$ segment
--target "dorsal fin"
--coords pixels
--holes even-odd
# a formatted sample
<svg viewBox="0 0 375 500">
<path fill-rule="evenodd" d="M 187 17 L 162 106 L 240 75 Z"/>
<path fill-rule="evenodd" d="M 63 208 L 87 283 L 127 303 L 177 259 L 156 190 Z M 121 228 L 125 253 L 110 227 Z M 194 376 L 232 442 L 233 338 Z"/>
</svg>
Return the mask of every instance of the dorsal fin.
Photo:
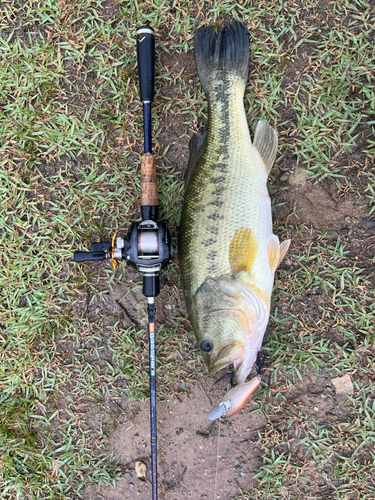
<svg viewBox="0 0 375 500">
<path fill-rule="evenodd" d="M 235 234 L 230 245 L 230 261 L 233 277 L 237 276 L 242 271 L 249 273 L 254 263 L 258 248 L 258 243 L 250 228 L 243 227 L 238 229 Z"/>
<path fill-rule="evenodd" d="M 259 120 L 255 132 L 253 144 L 257 149 L 263 160 L 266 168 L 267 174 L 268 175 L 272 167 L 276 157 L 278 145 L 278 139 L 276 131 L 265 121 Z"/>
<path fill-rule="evenodd" d="M 185 191 L 188 186 L 194 170 L 196 166 L 199 162 L 202 156 L 207 140 L 207 130 L 201 128 L 190 140 L 189 146 L 189 150 L 190 154 L 187 168 L 185 172 Z"/>
</svg>

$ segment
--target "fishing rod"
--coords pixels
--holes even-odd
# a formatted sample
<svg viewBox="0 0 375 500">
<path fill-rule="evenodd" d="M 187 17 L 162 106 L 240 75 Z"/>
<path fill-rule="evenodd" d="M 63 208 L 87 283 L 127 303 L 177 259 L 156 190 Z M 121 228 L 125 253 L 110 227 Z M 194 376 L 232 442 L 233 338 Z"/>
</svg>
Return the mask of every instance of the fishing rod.
<svg viewBox="0 0 375 500">
<path fill-rule="evenodd" d="M 141 158 L 141 209 L 142 223 L 133 222 L 125 238 L 114 236 L 112 242 L 96 242 L 91 244 L 91 252 L 75 251 L 74 256 L 74 262 L 111 259 L 115 269 L 117 261 L 124 261 L 129 265 L 141 272 L 143 277 L 143 295 L 147 298 L 148 306 L 149 367 L 150 397 L 152 497 L 152 499 L 157 500 L 158 496 L 157 477 L 157 431 L 156 408 L 156 368 L 155 345 L 155 298 L 160 294 L 160 283 L 159 272 L 168 265 L 171 255 L 171 245 L 169 232 L 164 221 L 158 221 L 158 195 L 155 160 L 152 151 L 151 107 L 154 97 L 155 65 L 155 32 L 150 26 L 142 26 L 136 31 L 137 43 L 137 55 L 139 75 L 140 95 L 143 106 L 144 138 L 144 152 Z"/>
</svg>

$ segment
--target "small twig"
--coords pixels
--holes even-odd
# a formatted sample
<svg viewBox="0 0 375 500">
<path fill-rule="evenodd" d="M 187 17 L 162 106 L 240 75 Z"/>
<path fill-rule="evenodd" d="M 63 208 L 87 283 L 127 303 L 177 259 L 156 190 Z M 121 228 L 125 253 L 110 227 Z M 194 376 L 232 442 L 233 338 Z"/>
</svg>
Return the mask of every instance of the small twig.
<svg viewBox="0 0 375 500">
<path fill-rule="evenodd" d="M 122 309 L 123 310 L 122 312 L 124 317 L 127 322 L 131 324 L 135 323 L 131 318 L 128 313 L 126 309 L 125 305 L 122 304 L 120 300 L 118 303 Z"/>
<path fill-rule="evenodd" d="M 129 290 L 119 299 L 118 304 L 120 304 L 120 303 L 130 292 L 130 290 Z"/>
<path fill-rule="evenodd" d="M 131 426 L 126 429 L 125 432 L 129 430 L 133 427 L 134 427 L 134 425 L 130 420 Z"/>
</svg>

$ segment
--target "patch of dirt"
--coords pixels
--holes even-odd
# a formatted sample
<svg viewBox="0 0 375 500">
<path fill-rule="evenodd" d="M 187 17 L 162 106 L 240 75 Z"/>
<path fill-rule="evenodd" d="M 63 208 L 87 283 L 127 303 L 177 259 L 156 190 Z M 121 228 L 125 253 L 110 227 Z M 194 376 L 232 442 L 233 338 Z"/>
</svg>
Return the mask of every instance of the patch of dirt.
<svg viewBox="0 0 375 500">
<path fill-rule="evenodd" d="M 272 432 L 275 444 L 275 459 L 282 454 L 290 457 L 291 464 L 295 467 L 304 467 L 304 478 L 298 481 L 298 485 L 296 488 L 296 476 L 291 472 L 284 486 L 288 488 L 289 494 L 302 499 L 301 494 L 309 495 L 314 492 L 316 498 L 321 500 L 331 498 L 333 491 L 343 484 L 343 478 L 337 478 L 334 471 L 336 462 L 342 461 L 344 457 L 350 457 L 354 451 L 349 446 L 344 446 L 345 440 L 343 440 L 343 446 L 336 448 L 336 453 L 332 454 L 330 459 L 317 467 L 313 450 L 308 444 L 308 436 L 317 432 L 317 426 L 328 429 L 332 438 L 337 436 L 338 429 L 345 429 L 347 424 L 355 420 L 355 414 L 353 404 L 346 399 L 348 395 L 337 391 L 334 383 L 335 379 L 328 372 L 317 376 L 313 370 L 309 370 L 303 377 L 302 382 L 286 388 L 279 385 L 271 387 L 271 404 L 276 411 L 270 417 L 268 425 L 273 427 L 267 432 Z M 288 414 L 293 415 L 293 425 L 289 419 L 284 417 Z M 284 395 L 285 401 L 280 405 L 280 392 Z M 346 374 L 343 378 L 348 379 L 350 375 Z M 364 457 L 368 456 L 364 452 Z"/>
<path fill-rule="evenodd" d="M 346 403 L 347 396 L 337 391 L 332 379 L 326 374 L 319 377 L 312 373 L 305 375 L 303 383 L 291 387 L 283 393 L 288 403 L 288 410 L 297 417 L 302 413 L 313 417 L 314 421 L 322 424 L 329 422 L 345 422 L 350 417 L 351 409 L 350 405 Z"/>
<path fill-rule="evenodd" d="M 132 268 L 121 265 L 116 273 L 127 273 L 120 281 L 109 283 L 103 272 L 113 265 L 109 262 L 92 262 L 86 265 L 87 272 L 92 273 L 96 291 L 95 295 L 91 290 L 83 293 L 83 298 L 72 306 L 74 314 L 87 317 L 90 323 L 96 323 L 102 327 L 113 326 L 118 320 L 124 329 L 131 325 L 137 328 L 147 328 L 147 302 L 142 292 L 142 276 Z M 170 317 L 186 317 L 186 309 L 182 291 L 179 291 L 173 281 L 169 280 L 167 272 L 163 272 L 160 277 L 160 294 L 157 299 L 157 324 L 163 324 L 168 323 Z"/>
<path fill-rule="evenodd" d="M 193 132 L 185 122 L 186 120 L 183 112 L 186 107 L 190 105 L 192 101 L 188 96 L 193 95 L 197 88 L 197 75 L 196 71 L 193 50 L 185 54 L 173 54 L 162 53 L 160 59 L 164 71 L 168 72 L 173 81 L 166 82 L 159 88 L 157 98 L 158 104 L 157 109 L 157 113 L 163 116 L 163 130 L 159 137 L 159 145 L 161 152 L 169 147 L 166 157 L 172 166 L 177 166 L 178 171 L 183 171 L 187 167 L 189 152 L 188 145 Z M 181 89 L 182 81 L 185 87 Z"/>
<path fill-rule="evenodd" d="M 367 199 L 358 197 L 358 195 L 349 193 L 341 197 L 335 192 L 335 188 L 329 182 L 316 184 L 308 180 L 308 175 L 301 167 L 297 167 L 292 175 L 288 179 L 289 186 L 287 206 L 284 207 L 284 211 L 295 212 L 291 218 L 296 222 L 303 222 L 313 226 L 321 231 L 333 229 L 341 229 L 346 227 L 360 224 L 368 212 L 368 203 Z"/>
<path fill-rule="evenodd" d="M 298 56 L 295 60 L 285 59 L 280 63 L 285 65 L 284 80 L 286 85 L 298 86 L 302 79 L 305 73 L 306 68 L 311 64 L 312 49 L 309 44 L 305 43 L 300 45 L 298 49 Z"/>
<path fill-rule="evenodd" d="M 176 500 L 188 498 L 212 498 L 216 487 L 218 499 L 228 499 L 243 490 L 250 490 L 255 469 L 255 463 L 258 453 L 257 448 L 258 432 L 266 425 L 262 415 L 253 411 L 257 405 L 253 402 L 238 414 L 228 419 L 210 422 L 207 417 L 208 412 L 223 396 L 222 388 L 209 392 L 204 389 L 201 383 L 184 385 L 170 399 L 157 404 L 159 499 L 164 500 Z M 127 421 L 117 427 L 110 439 L 110 451 L 114 453 L 125 470 L 125 478 L 114 488 L 101 488 L 85 497 L 85 500 L 129 500 L 135 498 L 147 500 L 151 497 L 150 468 L 150 440 L 149 401 L 145 403 L 134 402 L 126 404 Z M 135 463 L 138 459 L 147 465 L 146 478 L 137 478 Z"/>
</svg>

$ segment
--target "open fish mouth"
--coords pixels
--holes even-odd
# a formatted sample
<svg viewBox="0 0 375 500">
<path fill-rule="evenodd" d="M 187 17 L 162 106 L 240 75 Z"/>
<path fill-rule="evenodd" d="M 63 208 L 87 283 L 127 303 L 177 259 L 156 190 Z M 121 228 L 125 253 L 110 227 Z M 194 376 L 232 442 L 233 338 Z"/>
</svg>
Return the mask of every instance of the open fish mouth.
<svg viewBox="0 0 375 500">
<path fill-rule="evenodd" d="M 244 356 L 244 347 L 236 343 L 225 346 L 220 350 L 218 355 L 214 363 L 209 365 L 208 370 L 209 374 L 212 374 L 221 369 L 227 366 L 232 363 L 240 363 Z"/>
</svg>

